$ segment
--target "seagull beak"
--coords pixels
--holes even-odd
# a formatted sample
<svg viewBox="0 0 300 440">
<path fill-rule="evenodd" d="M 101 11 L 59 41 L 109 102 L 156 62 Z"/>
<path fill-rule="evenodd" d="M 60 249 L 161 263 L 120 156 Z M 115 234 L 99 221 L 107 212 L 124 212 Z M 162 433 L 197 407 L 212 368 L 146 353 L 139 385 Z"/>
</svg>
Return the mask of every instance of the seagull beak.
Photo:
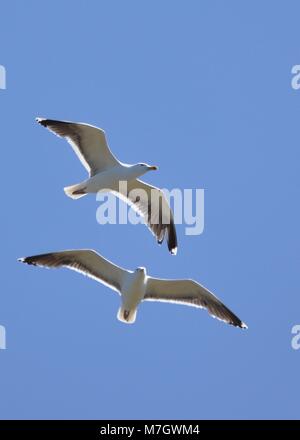
<svg viewBox="0 0 300 440">
<path fill-rule="evenodd" d="M 156 166 L 151 166 L 147 169 L 152 170 L 158 170 L 158 167 Z"/>
</svg>

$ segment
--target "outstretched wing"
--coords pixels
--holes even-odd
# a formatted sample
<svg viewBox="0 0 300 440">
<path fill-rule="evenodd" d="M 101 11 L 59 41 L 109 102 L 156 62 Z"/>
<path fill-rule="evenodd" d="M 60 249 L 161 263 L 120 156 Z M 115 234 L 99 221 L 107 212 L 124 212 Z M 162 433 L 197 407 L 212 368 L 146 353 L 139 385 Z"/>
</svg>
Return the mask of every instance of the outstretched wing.
<svg viewBox="0 0 300 440">
<path fill-rule="evenodd" d="M 37 122 L 59 136 L 65 138 L 70 144 L 83 165 L 91 176 L 119 164 L 119 162 L 111 152 L 106 141 L 105 132 L 101 129 L 88 124 L 54 120 L 41 118 L 36 118 Z"/>
<path fill-rule="evenodd" d="M 106 285 L 119 292 L 121 291 L 123 279 L 131 272 L 124 269 L 112 263 L 101 256 L 93 250 L 68 250 L 64 251 L 44 254 L 21 258 L 18 260 L 29 265 L 41 266 L 51 268 L 67 267 L 69 269 L 77 271 Z"/>
<path fill-rule="evenodd" d="M 158 243 L 162 243 L 166 235 L 167 237 L 168 249 L 173 254 L 177 254 L 177 239 L 176 230 L 173 217 L 173 213 L 165 196 L 161 190 L 137 179 L 128 182 L 128 188 L 126 202 L 130 204 L 138 213 L 144 217 L 147 225 L 150 230 L 157 239 Z M 124 198 L 120 193 L 116 193 L 120 198 Z"/>
<path fill-rule="evenodd" d="M 244 323 L 232 312 L 214 295 L 207 289 L 193 280 L 167 280 L 149 277 L 148 279 L 146 293 L 143 300 L 172 302 L 207 309 L 208 313 L 213 316 L 232 325 L 242 328 L 247 328 L 246 324 Z"/>
</svg>

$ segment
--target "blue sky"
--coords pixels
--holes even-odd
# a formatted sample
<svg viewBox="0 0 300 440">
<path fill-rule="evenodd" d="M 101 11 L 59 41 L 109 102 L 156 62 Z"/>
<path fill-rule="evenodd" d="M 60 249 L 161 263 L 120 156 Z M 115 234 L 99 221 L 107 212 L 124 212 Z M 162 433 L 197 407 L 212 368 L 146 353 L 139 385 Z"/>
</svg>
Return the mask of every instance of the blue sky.
<svg viewBox="0 0 300 440">
<path fill-rule="evenodd" d="M 299 129 L 300 91 L 291 89 L 291 67 L 300 63 L 299 20 L 300 2 L 220 1 L 54 1 L 44 6 L 38 1 L 13 1 L 1 2 L 0 35 L 0 62 L 7 70 L 7 90 L 0 90 L 2 237 L 1 267 L 0 322 L 7 330 L 7 350 L 0 350 L 0 418 L 19 418 L 123 418 L 194 418 L 299 418 L 299 352 L 291 349 L 291 328 L 300 323 L 299 270 L 299 164 L 300 158 Z M 205 230 L 201 236 L 185 236 L 183 224 L 178 226 L 179 249 L 177 257 L 171 257 L 165 247 L 158 246 L 143 225 L 98 225 L 95 218 L 98 203 L 93 196 L 74 201 L 64 196 L 63 187 L 83 180 L 87 174 L 69 147 L 34 122 L 36 116 L 89 122 L 105 128 L 111 148 L 122 161 L 135 163 L 141 161 L 159 165 L 159 172 L 149 174 L 144 179 L 158 187 L 205 188 Z M 126 326 L 115 319 L 120 299 L 105 287 L 69 271 L 50 271 L 23 266 L 16 262 L 17 257 L 55 250 L 84 247 L 95 249 L 113 261 L 131 269 L 144 264 L 153 276 L 194 278 L 215 292 L 250 328 L 245 332 L 210 318 L 206 312 L 186 307 L 154 303 L 141 304 L 135 325 Z"/>
</svg>

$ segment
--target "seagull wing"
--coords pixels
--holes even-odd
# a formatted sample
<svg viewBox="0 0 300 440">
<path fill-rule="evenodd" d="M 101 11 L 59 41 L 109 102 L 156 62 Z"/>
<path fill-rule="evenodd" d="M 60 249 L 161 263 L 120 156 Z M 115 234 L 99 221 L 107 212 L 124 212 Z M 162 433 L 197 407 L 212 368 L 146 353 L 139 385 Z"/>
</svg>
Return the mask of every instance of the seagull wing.
<svg viewBox="0 0 300 440">
<path fill-rule="evenodd" d="M 106 141 L 105 132 L 101 129 L 87 124 L 64 121 L 59 121 L 41 118 L 36 118 L 37 122 L 59 136 L 65 138 L 70 144 L 83 165 L 87 170 L 91 176 L 117 165 L 120 163 L 111 152 Z"/>
<path fill-rule="evenodd" d="M 246 324 L 245 324 L 222 303 L 219 299 L 203 286 L 192 280 L 168 280 L 148 277 L 146 292 L 143 300 L 171 302 L 207 309 L 209 314 L 229 324 L 243 328 L 247 328 Z"/>
<path fill-rule="evenodd" d="M 101 256 L 93 250 L 65 250 L 67 251 L 56 252 L 32 256 L 19 259 L 19 261 L 32 265 L 53 268 L 65 267 L 79 272 L 102 283 L 115 290 L 120 292 L 124 278 L 131 272 L 124 269 L 112 263 Z"/>
<path fill-rule="evenodd" d="M 144 217 L 148 227 L 155 237 L 160 245 L 163 241 L 166 234 L 167 236 L 168 249 L 173 254 L 177 254 L 177 236 L 172 211 L 164 194 L 161 190 L 151 185 L 145 183 L 137 179 L 128 182 L 127 193 L 127 197 L 122 196 L 119 192 L 115 194 L 124 200 L 141 215 Z"/>
</svg>

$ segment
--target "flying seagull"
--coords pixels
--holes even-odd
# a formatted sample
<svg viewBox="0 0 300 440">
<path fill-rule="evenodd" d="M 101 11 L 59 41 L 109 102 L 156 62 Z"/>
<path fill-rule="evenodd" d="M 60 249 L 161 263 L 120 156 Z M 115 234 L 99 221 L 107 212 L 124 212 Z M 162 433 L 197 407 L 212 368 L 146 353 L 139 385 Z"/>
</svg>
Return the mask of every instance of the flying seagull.
<svg viewBox="0 0 300 440">
<path fill-rule="evenodd" d="M 111 192 L 123 200 L 136 210 L 140 215 L 144 217 L 150 230 L 157 239 L 158 243 L 162 243 L 166 234 L 169 251 L 173 254 L 177 254 L 177 238 L 172 211 L 166 198 L 161 190 L 137 179 L 148 171 L 157 169 L 157 167 L 142 163 L 131 165 L 122 163 L 112 154 L 107 143 L 104 130 L 84 123 L 78 123 L 40 118 L 36 118 L 37 122 L 60 137 L 66 138 L 89 174 L 89 178 L 81 183 L 70 186 L 64 188 L 66 195 L 74 199 L 79 198 L 89 193 L 96 193 L 100 191 Z M 127 182 L 126 194 L 120 191 L 119 182 Z"/>
<path fill-rule="evenodd" d="M 137 307 L 141 301 L 160 301 L 177 303 L 207 309 L 208 313 L 213 316 L 234 326 L 242 328 L 247 328 L 246 324 L 244 323 L 223 304 L 217 297 L 204 287 L 191 279 L 173 280 L 155 278 L 148 276 L 145 268 L 140 267 L 133 271 L 127 270 L 112 263 L 94 251 L 95 250 L 69 250 L 32 256 L 18 259 L 19 261 L 32 265 L 53 268 L 65 267 L 77 271 L 106 285 L 116 291 L 121 295 L 121 305 L 117 316 L 120 321 L 127 323 L 133 323 L 136 317 Z"/>
</svg>

